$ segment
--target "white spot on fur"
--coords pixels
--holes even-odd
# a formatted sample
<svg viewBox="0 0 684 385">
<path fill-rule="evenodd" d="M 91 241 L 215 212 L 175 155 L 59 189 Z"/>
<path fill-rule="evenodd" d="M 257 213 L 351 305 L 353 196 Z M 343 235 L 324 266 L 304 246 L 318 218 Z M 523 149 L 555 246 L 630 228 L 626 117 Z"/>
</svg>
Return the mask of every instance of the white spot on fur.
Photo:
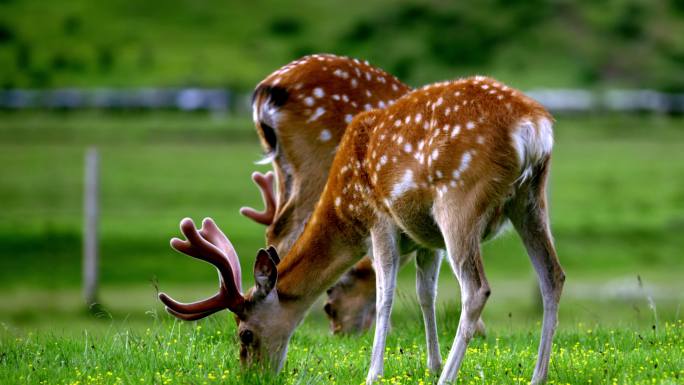
<svg viewBox="0 0 684 385">
<path fill-rule="evenodd" d="M 461 127 L 460 125 L 455 125 L 451 133 L 450 137 L 453 138 L 454 138 L 460 133 Z"/>
<path fill-rule="evenodd" d="M 333 72 L 333 76 L 334 75 L 338 77 L 345 78 L 345 79 L 349 77 L 349 74 L 345 71 L 340 70 L 342 69 L 337 69 Z"/>
<path fill-rule="evenodd" d="M 323 97 L 325 93 L 324 92 L 322 88 L 318 87 L 313 90 L 314 97 L 319 98 L 319 99 Z"/>
<path fill-rule="evenodd" d="M 414 118 L 415 123 L 420 123 L 422 119 L 422 115 L 423 114 L 419 113 L 417 115 L 416 113 L 415 120 Z"/>
<path fill-rule="evenodd" d="M 338 195 L 338 197 L 336 197 L 334 202 L 335 206 L 339 207 L 341 203 L 341 199 Z"/>
<path fill-rule="evenodd" d="M 322 142 L 326 142 L 330 140 L 332 137 L 331 132 L 327 129 L 323 129 L 320 133 L 319 138 Z"/>
<path fill-rule="evenodd" d="M 353 116 L 351 114 L 347 114 L 346 116 L 345 114 L 345 121 L 347 124 L 351 123 L 352 119 L 353 121 Z"/>
<path fill-rule="evenodd" d="M 432 160 L 437 160 L 437 159 L 439 155 L 439 151 L 436 149 L 435 148 L 432 152 L 432 157 L 431 155 Z"/>
<path fill-rule="evenodd" d="M 308 122 L 311 122 L 316 120 L 320 117 L 325 113 L 325 109 L 322 107 L 318 107 L 308 120 Z"/>
<path fill-rule="evenodd" d="M 404 147 L 404 151 L 407 153 L 410 153 L 412 151 L 412 147 L 411 143 L 406 143 Z"/>
<path fill-rule="evenodd" d="M 305 105 L 309 106 L 313 106 L 314 104 L 314 98 L 312 97 L 306 97 L 304 100 Z"/>
<path fill-rule="evenodd" d="M 466 127 L 468 130 L 472 130 L 475 126 L 475 123 L 470 121 L 466 123 Z"/>
<path fill-rule="evenodd" d="M 395 200 L 401 196 L 406 192 L 417 187 L 413 179 L 413 174 L 412 170 L 406 170 L 402 178 L 398 183 L 394 185 L 391 192 L 391 196 L 392 200 Z"/>
</svg>

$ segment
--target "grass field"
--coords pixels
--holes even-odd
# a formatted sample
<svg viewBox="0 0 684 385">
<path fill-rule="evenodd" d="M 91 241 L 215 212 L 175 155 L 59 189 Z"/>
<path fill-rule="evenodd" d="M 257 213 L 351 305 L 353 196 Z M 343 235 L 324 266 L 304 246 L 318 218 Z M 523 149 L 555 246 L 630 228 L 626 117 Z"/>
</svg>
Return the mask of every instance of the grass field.
<svg viewBox="0 0 684 385">
<path fill-rule="evenodd" d="M 260 155 L 250 121 L 231 117 L 173 113 L 133 114 L 32 112 L 0 114 L 0 292 L 0 384 L 9 383 L 246 383 L 361 383 L 367 368 L 371 335 L 342 339 L 329 336 L 318 304 L 295 335 L 284 376 L 269 378 L 238 372 L 233 323 L 225 314 L 197 323 L 176 323 L 163 313 L 155 297 L 155 284 L 185 301 L 212 293 L 217 283 L 213 268 L 170 251 L 167 239 L 176 235 L 179 218 L 213 216 L 231 238 L 243 260 L 243 271 L 249 271 L 256 249 L 263 245 L 263 229 L 238 215 L 240 205 L 260 205 L 258 194 L 248 177 Z M 550 378 L 555 383 L 648 383 L 675 384 L 684 382 L 684 328 L 681 307 L 684 296 L 684 150 L 684 121 L 678 117 L 559 117 L 551 183 L 551 206 L 554 236 L 568 279 L 561 307 L 561 319 Z M 540 319 L 533 273 L 516 235 L 510 234 L 484 246 L 484 257 L 493 292 L 484 314 L 490 336 L 474 343 L 464 365 L 460 383 L 526 383 L 532 372 Z M 102 158 L 101 285 L 102 310 L 90 315 L 81 305 L 79 289 L 81 238 L 82 161 L 86 147 L 97 145 Z M 424 372 L 422 330 L 413 288 L 413 267 L 402 270 L 386 372 L 388 382 L 414 383 L 431 381 Z M 440 278 L 439 324 L 444 354 L 449 346 L 456 325 L 458 292 L 452 273 L 445 267 Z M 252 286 L 252 276 L 244 273 L 245 286 Z"/>
<path fill-rule="evenodd" d="M 114 328 L 101 336 L 92 336 L 85 332 L 77 338 L 68 339 L 48 333 L 30 334 L 15 338 L 5 333 L 0 334 L 3 351 L 0 361 L 0 383 L 87 384 L 203 384 L 212 383 L 247 384 L 362 384 L 365 377 L 372 336 L 367 334 L 359 338 L 337 338 L 315 328 L 303 327 L 294 335 L 287 362 L 281 375 L 276 377 L 240 370 L 232 321 L 214 318 L 198 324 L 164 321 L 156 322 L 144 331 L 131 331 L 126 328 Z M 657 330 L 634 330 L 626 324 L 612 329 L 582 325 L 565 325 L 557 337 L 550 367 L 549 384 L 681 384 L 684 377 L 684 324 L 665 323 Z M 482 339 L 475 339 L 470 346 L 459 377 L 459 384 L 528 384 L 536 355 L 537 330 L 501 329 Z M 386 353 L 386 371 L 382 383 L 395 384 L 430 384 L 436 379 L 425 371 L 425 350 L 419 321 L 416 314 L 393 328 Z M 454 322 L 450 322 L 440 333 L 443 357 L 455 331 Z"/>
</svg>

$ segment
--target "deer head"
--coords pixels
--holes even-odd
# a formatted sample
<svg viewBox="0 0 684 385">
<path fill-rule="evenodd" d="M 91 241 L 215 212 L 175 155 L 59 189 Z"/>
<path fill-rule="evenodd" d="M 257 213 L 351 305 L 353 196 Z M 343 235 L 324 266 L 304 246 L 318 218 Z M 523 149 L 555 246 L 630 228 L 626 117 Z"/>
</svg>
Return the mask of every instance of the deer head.
<svg viewBox="0 0 684 385">
<path fill-rule="evenodd" d="M 347 272 L 331 287 L 326 292 L 328 297 L 323 307 L 330 324 L 330 329 L 333 334 L 355 334 L 369 329 L 373 324 L 375 317 L 375 302 L 376 298 L 375 279 L 375 272 L 368 258 L 364 258 Z"/>
<path fill-rule="evenodd" d="M 292 318 L 288 313 L 287 308 L 281 306 L 276 290 L 278 255 L 274 247 L 258 250 L 254 267 L 254 278 L 255 286 L 243 294 L 241 288 L 241 269 L 238 257 L 230 241 L 210 218 L 205 218 L 199 231 L 191 219 L 186 218 L 181 221 L 180 228 L 186 239 L 172 238 L 171 247 L 183 254 L 208 262 L 217 268 L 219 275 L 219 291 L 213 296 L 203 300 L 191 303 L 180 303 L 164 293 L 159 293 L 159 298 L 165 305 L 168 312 L 178 318 L 185 320 L 198 320 L 224 309 L 228 309 L 235 314 L 240 345 L 240 360 L 243 365 L 259 364 L 276 371 L 280 369 L 284 360 L 288 340 L 295 325 L 283 328 L 283 324 Z"/>
</svg>

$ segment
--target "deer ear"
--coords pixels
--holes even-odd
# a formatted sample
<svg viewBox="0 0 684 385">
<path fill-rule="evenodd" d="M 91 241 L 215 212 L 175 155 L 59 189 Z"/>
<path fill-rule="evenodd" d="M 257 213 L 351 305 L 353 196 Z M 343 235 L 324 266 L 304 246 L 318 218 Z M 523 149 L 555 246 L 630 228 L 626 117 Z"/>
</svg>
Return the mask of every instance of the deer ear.
<svg viewBox="0 0 684 385">
<path fill-rule="evenodd" d="M 276 265 L 278 265 L 280 261 L 280 258 L 275 247 L 271 246 L 269 246 L 267 250 L 267 251 L 269 255 Z"/>
<path fill-rule="evenodd" d="M 277 269 L 276 264 L 266 250 L 260 249 L 257 255 L 254 267 L 254 273 L 256 288 L 254 295 L 256 299 L 262 299 L 266 297 L 276 285 L 277 277 Z"/>
</svg>

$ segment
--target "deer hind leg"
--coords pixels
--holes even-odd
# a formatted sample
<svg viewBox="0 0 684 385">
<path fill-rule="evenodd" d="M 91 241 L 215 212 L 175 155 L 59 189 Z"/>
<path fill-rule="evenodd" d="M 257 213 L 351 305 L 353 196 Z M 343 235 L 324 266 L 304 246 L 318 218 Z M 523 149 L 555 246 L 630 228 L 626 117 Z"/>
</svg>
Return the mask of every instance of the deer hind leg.
<svg viewBox="0 0 684 385">
<path fill-rule="evenodd" d="M 464 356 L 469 342 L 477 330 L 482 310 L 490 294 L 490 287 L 485 275 L 480 252 L 480 229 L 472 226 L 478 226 L 477 216 L 470 216 L 475 220 L 468 220 L 466 216 L 458 215 L 453 212 L 453 206 L 442 201 L 439 206 L 435 206 L 435 218 L 440 227 L 445 240 L 449 263 L 459 282 L 461 293 L 461 312 L 457 332 L 452 346 L 439 379 L 438 384 L 450 383 L 455 379 Z"/>
<path fill-rule="evenodd" d="M 437 286 L 437 280 L 441 264 L 442 257 L 440 252 L 424 249 L 419 249 L 416 253 L 416 288 L 424 322 L 427 347 L 427 366 L 433 373 L 437 373 L 441 368 L 441 358 L 437 330 L 435 308 L 435 302 Z"/>
<path fill-rule="evenodd" d="M 390 324 L 390 318 L 399 264 L 398 243 L 397 245 L 398 232 L 394 224 L 388 219 L 380 219 L 376 225 L 371 229 L 373 266 L 376 272 L 376 317 L 374 339 L 370 366 L 366 381 L 370 385 L 383 375 L 384 365 L 384 355 L 386 339 Z"/>
<path fill-rule="evenodd" d="M 545 188 L 548 169 L 548 159 L 539 166 L 531 180 L 521 187 L 511 205 L 509 217 L 521 237 L 537 275 L 543 302 L 543 320 L 537 360 L 531 383 L 536 384 L 545 383 L 547 376 L 553 338 L 557 324 L 558 306 L 565 278 L 565 275 L 557 256 L 550 231 Z"/>
</svg>

